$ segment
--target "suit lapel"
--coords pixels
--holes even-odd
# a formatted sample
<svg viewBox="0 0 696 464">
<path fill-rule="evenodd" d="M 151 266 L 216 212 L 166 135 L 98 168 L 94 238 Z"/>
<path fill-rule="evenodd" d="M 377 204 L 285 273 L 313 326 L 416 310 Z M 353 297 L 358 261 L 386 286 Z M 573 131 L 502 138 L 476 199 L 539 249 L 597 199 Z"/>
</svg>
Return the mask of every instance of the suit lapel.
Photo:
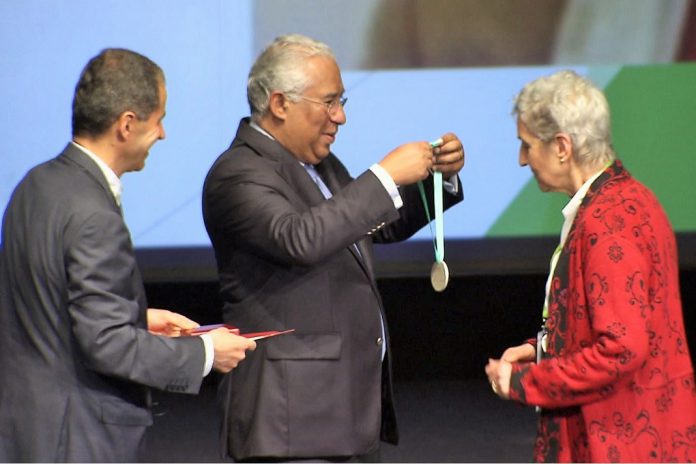
<svg viewBox="0 0 696 464">
<path fill-rule="evenodd" d="M 249 118 L 244 118 L 240 124 L 235 141 L 232 146 L 236 144 L 245 144 L 261 157 L 268 159 L 275 162 L 278 175 L 287 182 L 291 190 L 300 196 L 303 203 L 312 206 L 324 202 L 324 196 L 309 175 L 298 161 L 276 141 L 263 134 L 249 125 Z"/>
<path fill-rule="evenodd" d="M 240 124 L 233 146 L 238 143 L 246 144 L 260 156 L 267 158 L 276 162 L 278 175 L 287 182 L 291 190 L 299 196 L 305 204 L 311 207 L 326 201 L 321 191 L 314 181 L 299 162 L 276 141 L 266 136 L 250 126 L 247 117 Z M 372 266 L 372 256 L 371 251 L 363 242 L 370 238 L 366 237 L 356 242 L 360 254 L 353 245 L 347 247 L 371 281 L 375 281 Z M 330 162 L 331 156 L 314 167 L 333 194 L 340 192 L 342 184 Z"/>
<path fill-rule="evenodd" d="M 314 181 L 301 164 L 294 158 L 290 156 L 290 160 L 284 160 L 280 163 L 278 172 L 281 177 L 286 180 L 310 207 L 321 203 L 326 200 L 318 185 Z"/>
<path fill-rule="evenodd" d="M 122 214 L 121 207 L 117 204 L 113 194 L 104 175 L 97 165 L 91 158 L 70 142 L 60 156 L 77 166 L 96 182 L 105 195 L 109 198 L 111 203 L 116 211 Z"/>
</svg>

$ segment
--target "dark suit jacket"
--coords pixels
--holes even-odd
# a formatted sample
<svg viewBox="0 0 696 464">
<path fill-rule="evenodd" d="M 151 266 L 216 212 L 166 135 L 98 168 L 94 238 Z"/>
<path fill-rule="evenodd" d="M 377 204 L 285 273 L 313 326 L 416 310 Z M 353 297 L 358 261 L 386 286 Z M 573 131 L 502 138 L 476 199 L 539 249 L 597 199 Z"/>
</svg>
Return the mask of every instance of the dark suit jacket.
<svg viewBox="0 0 696 464">
<path fill-rule="evenodd" d="M 134 461 L 146 426 L 152 424 L 146 385 L 172 391 L 195 393 L 200 388 L 205 354 L 202 341 L 196 338 L 171 339 L 149 334 L 146 329 L 146 301 L 128 230 L 103 175 L 96 164 L 71 143 L 60 156 L 31 170 L 16 189 L 4 216 L 0 254 L 0 461 Z"/>
<path fill-rule="evenodd" d="M 279 144 L 250 127 L 244 119 L 231 146 L 213 165 L 204 184 L 203 212 L 205 223 L 215 250 L 224 305 L 224 319 L 246 331 L 294 328 L 294 333 L 260 342 L 258 347 L 236 371 L 225 377 L 221 385 L 223 408 L 223 451 L 238 459 L 267 456 L 304 457 L 360 455 L 376 450 L 381 438 L 394 443 L 397 439 L 388 353 L 383 363 L 380 317 L 385 318 L 372 267 L 372 242 L 391 242 L 406 239 L 428 222 L 416 186 L 401 190 L 405 206 L 398 210 L 374 173 L 367 171 L 354 180 L 332 153 L 316 168 L 334 195 L 328 202 L 298 161 Z M 447 207 L 463 198 L 445 194 Z M 357 242 L 361 256 L 354 250 L 353 244 Z"/>
</svg>

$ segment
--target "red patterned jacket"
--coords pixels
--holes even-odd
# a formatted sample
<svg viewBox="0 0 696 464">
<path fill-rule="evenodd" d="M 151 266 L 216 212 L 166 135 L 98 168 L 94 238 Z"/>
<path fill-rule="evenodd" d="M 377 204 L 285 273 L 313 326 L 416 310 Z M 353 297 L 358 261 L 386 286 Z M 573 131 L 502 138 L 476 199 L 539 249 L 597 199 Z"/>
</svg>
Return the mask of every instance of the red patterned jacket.
<svg viewBox="0 0 696 464">
<path fill-rule="evenodd" d="M 663 210 L 652 192 L 633 178 L 618 161 L 600 175 L 590 188 L 579 209 L 555 271 L 549 297 L 548 337 L 547 350 L 540 364 L 514 363 L 511 384 L 511 399 L 527 404 L 542 406 L 533 458 L 540 462 L 613 462 L 693 462 L 696 458 L 696 392 L 693 369 L 685 336 L 678 279 L 679 272 L 674 233 Z"/>
</svg>

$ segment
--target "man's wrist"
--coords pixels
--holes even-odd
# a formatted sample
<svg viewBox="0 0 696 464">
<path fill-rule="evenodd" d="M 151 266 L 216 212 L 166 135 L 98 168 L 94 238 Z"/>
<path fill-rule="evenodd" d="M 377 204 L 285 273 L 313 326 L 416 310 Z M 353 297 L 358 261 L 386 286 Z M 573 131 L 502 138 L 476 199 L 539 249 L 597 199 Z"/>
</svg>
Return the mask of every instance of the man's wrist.
<svg viewBox="0 0 696 464">
<path fill-rule="evenodd" d="M 392 200 L 396 209 L 403 207 L 403 201 L 399 192 L 398 187 L 388 172 L 379 164 L 375 163 L 369 169 L 380 181 Z"/>
</svg>

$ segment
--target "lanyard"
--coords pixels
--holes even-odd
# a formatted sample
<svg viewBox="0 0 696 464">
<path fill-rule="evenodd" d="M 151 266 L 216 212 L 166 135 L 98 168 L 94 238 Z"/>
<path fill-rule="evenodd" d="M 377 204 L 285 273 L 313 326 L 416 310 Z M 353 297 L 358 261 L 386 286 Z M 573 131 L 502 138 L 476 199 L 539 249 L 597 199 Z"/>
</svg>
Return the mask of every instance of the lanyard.
<svg viewBox="0 0 696 464">
<path fill-rule="evenodd" d="M 602 169 L 597 172 L 586 181 L 578 190 L 573 198 L 570 200 L 569 205 L 573 202 L 577 205 L 566 217 L 562 228 L 560 241 L 553 254 L 550 263 L 549 275 L 546 284 L 546 291 L 542 314 L 544 322 L 548 317 L 548 307 L 550 296 L 552 282 L 556 267 L 569 232 L 581 203 L 590 187 L 598 177 L 610 167 L 613 162 L 607 162 Z M 568 207 L 564 208 L 564 216 L 566 215 L 566 211 Z"/>
<path fill-rule="evenodd" d="M 443 186 L 442 173 L 437 171 L 433 173 L 433 179 L 435 218 L 435 233 L 433 238 L 433 242 L 435 261 L 431 268 L 431 283 L 434 289 L 439 292 L 443 291 L 447 286 L 449 279 L 449 271 L 446 263 L 444 260 L 444 230 L 443 207 Z M 433 236 L 432 223 L 424 187 L 422 181 L 418 181 L 418 186 L 420 194 L 425 210 L 431 232 Z M 443 142 L 441 138 L 430 143 L 431 147 L 434 148 L 441 146 Z"/>
<path fill-rule="evenodd" d="M 435 231 L 433 234 L 432 220 L 430 214 L 424 186 L 421 180 L 418 183 L 419 190 L 426 214 L 433 239 L 433 245 L 436 262 L 444 262 L 444 230 L 443 212 L 442 175 L 440 172 L 433 172 L 434 184 L 435 225 Z"/>
<path fill-rule="evenodd" d="M 544 322 L 548 317 L 548 306 L 552 280 L 555 273 L 555 269 L 561 254 L 563 248 L 563 244 L 559 243 L 554 252 L 551 259 L 550 266 L 550 271 L 547 279 L 546 286 L 546 293 L 543 308 L 542 315 Z"/>
</svg>

